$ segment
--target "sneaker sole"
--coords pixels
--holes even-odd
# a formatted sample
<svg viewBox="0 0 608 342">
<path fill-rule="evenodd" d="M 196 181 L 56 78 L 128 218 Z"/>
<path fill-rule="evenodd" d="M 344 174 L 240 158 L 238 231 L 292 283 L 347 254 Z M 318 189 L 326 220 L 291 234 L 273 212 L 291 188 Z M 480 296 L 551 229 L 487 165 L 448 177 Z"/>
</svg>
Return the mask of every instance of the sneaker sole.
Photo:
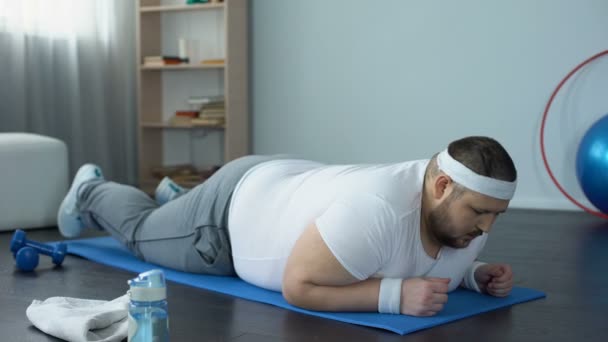
<svg viewBox="0 0 608 342">
<path fill-rule="evenodd" d="M 64 228 L 70 225 L 71 222 L 59 222 L 60 220 L 74 218 L 72 219 L 80 221 L 79 217 L 75 217 L 76 209 L 76 200 L 78 188 L 76 184 L 80 185 L 83 182 L 79 180 L 92 171 L 91 168 L 95 168 L 93 172 L 100 178 L 103 179 L 103 175 L 100 168 L 92 164 L 86 164 L 80 168 L 75 176 L 71 186 L 68 192 L 64 198 L 59 208 L 58 215 L 58 226 Z M 71 232 L 61 231 L 62 235 L 69 237 L 74 237 L 79 235 L 79 232 Z"/>
</svg>

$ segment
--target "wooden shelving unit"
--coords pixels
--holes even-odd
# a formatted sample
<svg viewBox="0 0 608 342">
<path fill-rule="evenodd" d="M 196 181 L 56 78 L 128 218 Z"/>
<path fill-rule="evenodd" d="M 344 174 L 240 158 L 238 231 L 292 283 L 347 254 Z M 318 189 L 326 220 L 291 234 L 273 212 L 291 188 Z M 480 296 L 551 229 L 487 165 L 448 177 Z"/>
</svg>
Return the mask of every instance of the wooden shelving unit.
<svg viewBox="0 0 608 342">
<path fill-rule="evenodd" d="M 213 1 L 209 3 L 188 5 L 182 0 L 139 0 L 136 15 L 137 53 L 137 62 L 139 66 L 137 73 L 139 165 L 139 187 L 148 192 L 152 192 L 158 181 L 152 174 L 151 170 L 160 166 L 166 166 L 165 148 L 171 149 L 192 148 L 193 143 L 186 146 L 172 146 L 167 134 L 179 134 L 190 135 L 194 132 L 203 130 L 209 134 L 221 134 L 222 159 L 219 165 L 249 153 L 248 73 L 247 10 L 248 0 L 226 0 L 222 2 Z M 224 95 L 227 119 L 224 125 L 170 125 L 167 120 L 175 111 L 185 109 L 173 104 L 185 102 L 183 98 L 189 95 L 211 96 Z M 214 39 L 223 44 L 215 49 L 224 53 L 222 56 L 206 56 L 202 59 L 224 59 L 224 64 L 201 64 L 200 60 L 191 60 L 191 64 L 148 66 L 143 64 L 144 57 L 149 56 L 176 55 L 176 37 L 183 35 L 207 44 Z M 185 94 L 193 88 L 200 89 L 216 88 L 217 93 Z M 202 30 L 196 27 L 208 19 L 210 23 Z M 184 85 L 184 91 L 175 88 L 182 86 L 182 78 Z M 212 27 L 217 20 L 217 27 Z"/>
</svg>

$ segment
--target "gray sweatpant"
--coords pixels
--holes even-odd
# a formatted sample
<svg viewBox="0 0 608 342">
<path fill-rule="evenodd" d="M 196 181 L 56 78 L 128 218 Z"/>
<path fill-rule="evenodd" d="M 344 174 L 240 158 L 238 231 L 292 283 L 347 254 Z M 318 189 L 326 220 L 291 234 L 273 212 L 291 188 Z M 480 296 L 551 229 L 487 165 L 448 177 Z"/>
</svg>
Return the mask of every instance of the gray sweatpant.
<svg viewBox="0 0 608 342">
<path fill-rule="evenodd" d="M 183 271 L 219 275 L 234 275 L 228 227 L 228 209 L 233 192 L 238 182 L 248 170 L 259 163 L 282 158 L 282 156 L 258 156 L 254 155 L 240 158 L 227 163 L 203 183 L 195 187 L 183 195 L 159 207 L 157 203 L 145 193 L 134 187 L 101 180 L 94 180 L 83 184 L 80 189 L 77 204 L 84 226 L 106 230 L 141 259 L 159 265 Z"/>
</svg>

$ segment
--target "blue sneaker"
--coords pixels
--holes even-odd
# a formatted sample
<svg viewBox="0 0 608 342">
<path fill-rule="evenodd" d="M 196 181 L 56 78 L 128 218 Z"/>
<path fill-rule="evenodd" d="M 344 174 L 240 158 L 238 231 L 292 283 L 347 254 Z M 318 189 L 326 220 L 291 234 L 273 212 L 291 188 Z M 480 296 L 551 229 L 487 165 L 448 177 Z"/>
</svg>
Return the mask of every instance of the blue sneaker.
<svg viewBox="0 0 608 342">
<path fill-rule="evenodd" d="M 57 217 L 57 222 L 60 232 L 64 237 L 71 238 L 76 237 L 80 234 L 84 227 L 81 221 L 80 215 L 76 207 L 77 196 L 80 186 L 85 182 L 94 179 L 104 179 L 100 168 L 93 164 L 82 165 L 76 174 L 69 190 L 62 202 L 59 209 Z"/>
<path fill-rule="evenodd" d="M 188 191 L 180 186 L 168 177 L 164 177 L 161 181 L 157 187 L 155 191 L 155 199 L 158 204 L 162 206 L 164 204 L 174 199 L 184 193 Z"/>
</svg>

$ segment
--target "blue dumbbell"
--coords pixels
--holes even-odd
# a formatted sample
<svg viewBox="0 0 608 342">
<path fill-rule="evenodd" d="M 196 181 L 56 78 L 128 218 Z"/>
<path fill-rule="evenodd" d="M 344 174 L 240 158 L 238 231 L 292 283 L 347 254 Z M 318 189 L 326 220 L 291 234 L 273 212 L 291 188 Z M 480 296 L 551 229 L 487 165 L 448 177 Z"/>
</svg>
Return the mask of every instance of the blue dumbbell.
<svg viewBox="0 0 608 342">
<path fill-rule="evenodd" d="M 34 270 L 37 266 L 39 262 L 39 254 L 34 248 L 30 247 L 23 247 L 15 254 L 16 264 L 19 270 L 28 272 Z"/>
<path fill-rule="evenodd" d="M 61 242 L 55 245 L 49 245 L 33 241 L 27 240 L 25 231 L 17 229 L 12 238 L 10 248 L 11 251 L 17 259 L 17 255 L 22 248 L 27 247 L 32 248 L 39 253 L 50 256 L 52 258 L 52 262 L 56 265 L 61 265 L 64 259 L 66 254 L 67 246 L 65 243 Z"/>
</svg>

